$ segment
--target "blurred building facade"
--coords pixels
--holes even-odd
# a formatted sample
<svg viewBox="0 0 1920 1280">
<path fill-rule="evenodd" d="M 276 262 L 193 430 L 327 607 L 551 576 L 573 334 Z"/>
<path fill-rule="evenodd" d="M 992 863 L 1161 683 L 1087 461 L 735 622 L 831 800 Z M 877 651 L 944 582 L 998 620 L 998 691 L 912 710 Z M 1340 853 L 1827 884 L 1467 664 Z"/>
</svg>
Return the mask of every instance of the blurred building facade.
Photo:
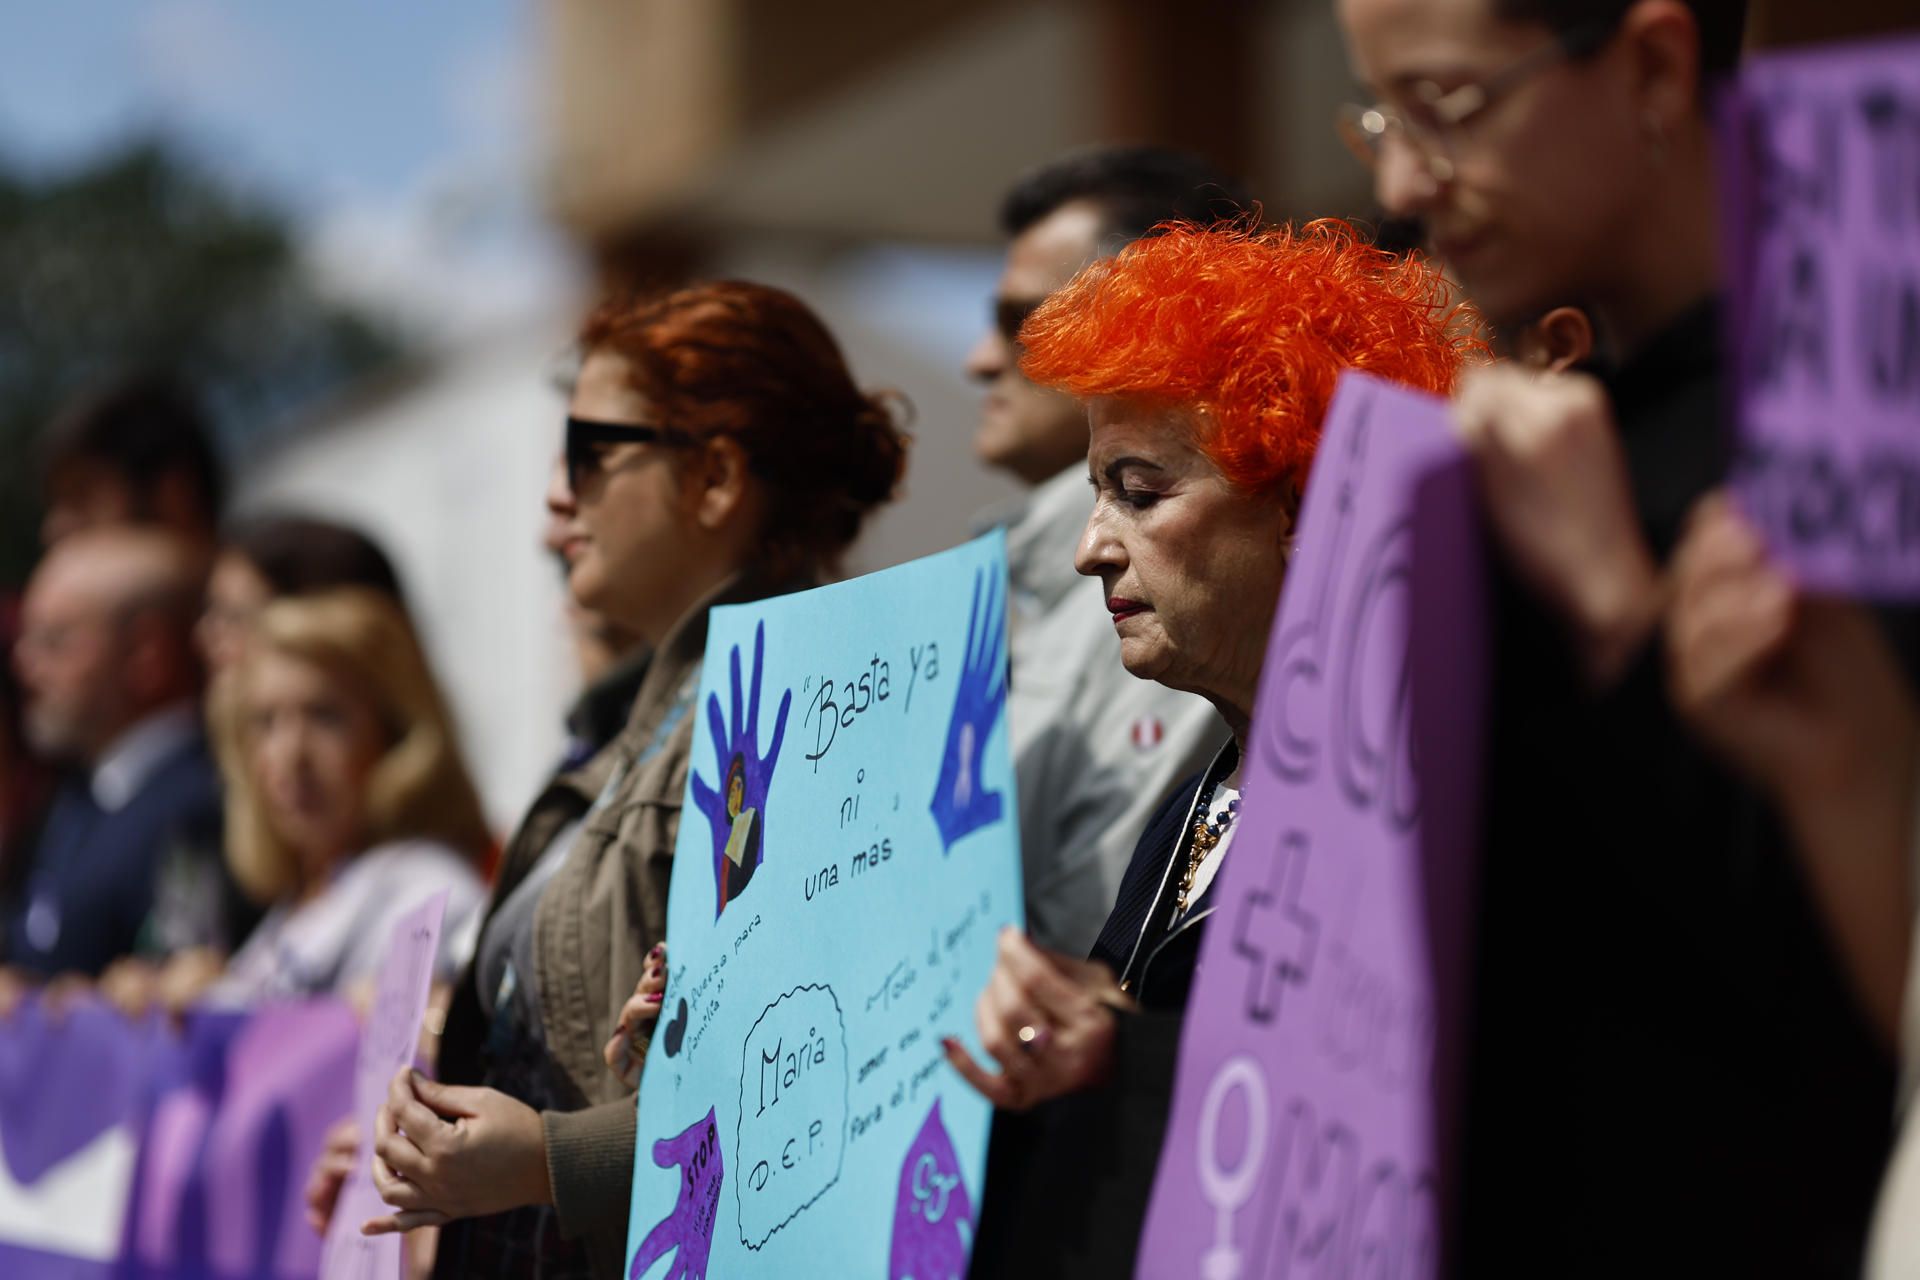
<svg viewBox="0 0 1920 1280">
<path fill-rule="evenodd" d="M 1366 179 L 1331 127 L 1337 105 L 1355 94 L 1329 0 L 616 0 L 526 0 L 538 9 L 546 102 L 540 188 L 551 217 L 605 287 L 647 286 L 703 275 L 738 275 L 790 288 L 818 308 L 844 344 L 859 380 L 900 390 L 916 409 L 905 499 L 875 519 L 848 562 L 862 572 L 948 546 L 968 533 L 971 514 L 1014 492 L 972 459 L 976 396 L 960 372 L 967 348 L 983 324 L 998 265 L 997 200 L 1019 172 L 1074 147 L 1102 141 L 1147 141 L 1192 147 L 1244 178 L 1272 218 L 1373 215 Z M 551 371 L 583 298 L 566 298 L 516 330 L 435 358 L 403 380 L 330 408 L 246 476 L 251 504 L 340 513 L 383 535 L 401 563 L 461 718 L 494 821 L 510 824 L 554 758 L 572 678 L 557 575 L 538 545 L 542 493 L 562 414 Z M 1762 0 L 1753 7 L 1755 41 L 1779 45 L 1914 25 L 1911 0 Z"/>
</svg>

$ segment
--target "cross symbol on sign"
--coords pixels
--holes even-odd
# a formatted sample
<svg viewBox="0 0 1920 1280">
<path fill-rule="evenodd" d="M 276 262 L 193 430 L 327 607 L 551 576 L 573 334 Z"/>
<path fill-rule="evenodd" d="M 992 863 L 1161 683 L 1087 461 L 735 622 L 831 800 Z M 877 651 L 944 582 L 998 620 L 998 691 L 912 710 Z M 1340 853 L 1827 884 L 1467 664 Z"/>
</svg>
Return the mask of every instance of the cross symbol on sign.
<svg viewBox="0 0 1920 1280">
<path fill-rule="evenodd" d="M 1244 1008 L 1248 1017 L 1259 1024 L 1270 1024 L 1278 1014 L 1281 995 L 1286 985 L 1303 986 L 1308 979 L 1319 932 L 1318 918 L 1301 908 L 1298 901 L 1306 870 L 1308 846 L 1304 833 L 1288 831 L 1271 863 L 1269 883 L 1250 892 L 1241 902 L 1233 944 L 1233 952 L 1251 965 Z"/>
</svg>

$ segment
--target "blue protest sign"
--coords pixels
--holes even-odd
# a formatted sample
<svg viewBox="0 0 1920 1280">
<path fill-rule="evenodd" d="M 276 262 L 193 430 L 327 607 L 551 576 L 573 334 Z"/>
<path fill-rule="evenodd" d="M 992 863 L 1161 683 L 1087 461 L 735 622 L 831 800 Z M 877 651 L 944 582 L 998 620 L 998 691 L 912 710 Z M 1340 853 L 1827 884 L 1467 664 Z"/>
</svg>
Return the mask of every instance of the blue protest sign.
<svg viewBox="0 0 1920 1280">
<path fill-rule="evenodd" d="M 998 928 L 1023 920 L 1016 812 L 1006 721 L 1005 540 L 997 533 L 948 552 L 842 584 L 712 613 L 668 913 L 669 981 L 661 1030 L 653 1039 L 641 1083 L 628 1276 L 849 1274 L 956 1278 L 964 1274 L 980 1195 L 990 1108 L 943 1063 L 942 1036 L 973 1040 L 972 1002 L 991 971 Z"/>
</svg>

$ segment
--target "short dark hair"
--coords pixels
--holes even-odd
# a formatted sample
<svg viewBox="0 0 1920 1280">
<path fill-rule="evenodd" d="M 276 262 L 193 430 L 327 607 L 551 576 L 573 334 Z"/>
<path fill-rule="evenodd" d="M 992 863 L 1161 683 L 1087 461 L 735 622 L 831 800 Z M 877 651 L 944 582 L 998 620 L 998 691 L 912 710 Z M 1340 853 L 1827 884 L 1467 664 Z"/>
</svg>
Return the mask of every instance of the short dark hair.
<svg viewBox="0 0 1920 1280">
<path fill-rule="evenodd" d="M 71 465 L 90 463 L 105 467 L 127 480 L 139 502 L 167 475 L 182 474 L 192 483 L 205 511 L 209 529 L 217 524 L 225 495 L 225 475 L 207 423 L 192 393 L 176 379 L 156 373 L 124 377 L 70 403 L 45 429 L 40 447 L 42 474 L 50 478 Z"/>
<path fill-rule="evenodd" d="M 1006 236 L 1016 236 L 1070 202 L 1087 201 L 1099 206 L 1106 220 L 1106 234 L 1136 241 L 1159 223 L 1175 220 L 1205 225 L 1244 215 L 1252 201 L 1241 185 L 1198 154 L 1159 146 L 1117 145 L 1082 149 L 1041 165 L 1024 174 L 1003 198 L 999 221 Z"/>
<path fill-rule="evenodd" d="M 302 596 L 345 587 L 362 587 L 382 593 L 404 609 L 405 601 L 397 573 L 389 557 L 373 539 L 357 529 L 333 521 L 302 515 L 260 515 L 234 521 L 225 531 L 221 548 L 246 560 L 267 583 L 275 597 Z"/>
<path fill-rule="evenodd" d="M 1505 20 L 1542 23 L 1562 35 L 1584 28 L 1613 29 L 1638 0 L 1494 0 L 1495 13 Z M 1694 16 L 1700 33 L 1700 61 L 1703 78 L 1719 77 L 1731 72 L 1737 66 L 1743 42 L 1748 0 L 1682 0 Z"/>
</svg>

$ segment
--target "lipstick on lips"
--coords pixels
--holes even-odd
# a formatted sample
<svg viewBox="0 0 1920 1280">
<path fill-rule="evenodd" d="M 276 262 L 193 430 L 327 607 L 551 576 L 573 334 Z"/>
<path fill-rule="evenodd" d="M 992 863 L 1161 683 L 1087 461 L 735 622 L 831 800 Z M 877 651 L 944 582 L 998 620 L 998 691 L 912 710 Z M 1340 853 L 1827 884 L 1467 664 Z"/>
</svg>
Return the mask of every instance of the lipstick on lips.
<svg viewBox="0 0 1920 1280">
<path fill-rule="evenodd" d="M 1143 603 L 1116 596 L 1107 599 L 1107 606 L 1116 625 L 1127 618 L 1146 611 L 1149 607 Z"/>
</svg>

